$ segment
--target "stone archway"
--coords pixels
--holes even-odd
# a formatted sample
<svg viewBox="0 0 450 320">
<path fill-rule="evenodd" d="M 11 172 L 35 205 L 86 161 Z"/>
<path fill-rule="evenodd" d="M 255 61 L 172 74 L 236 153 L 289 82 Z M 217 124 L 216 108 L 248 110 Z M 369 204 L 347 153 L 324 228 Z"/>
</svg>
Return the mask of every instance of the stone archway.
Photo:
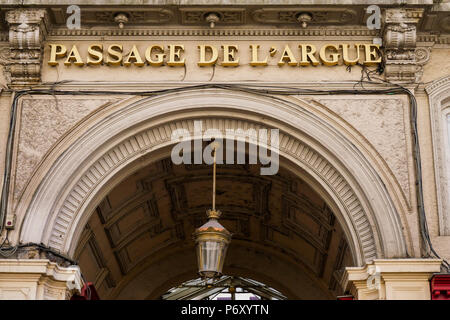
<svg viewBox="0 0 450 320">
<path fill-rule="evenodd" d="M 75 129 L 60 142 L 61 154 L 49 154 L 33 179 L 38 179 L 25 192 L 17 208 L 19 231 L 11 235 L 23 242 L 43 243 L 63 253 L 72 254 L 83 225 L 103 195 L 125 176 L 138 167 L 159 159 L 171 144 L 170 137 L 171 130 L 181 127 L 191 131 L 194 119 L 203 119 L 205 130 L 209 128 L 280 128 L 280 156 L 287 159 L 310 174 L 329 195 L 341 213 L 337 218 L 346 230 L 357 264 L 362 265 L 375 258 L 407 257 L 406 242 L 402 229 L 401 219 L 381 178 L 362 152 L 352 142 L 329 123 L 309 110 L 306 103 L 299 101 L 295 104 L 249 94 L 214 89 L 170 94 L 154 98 L 134 99 L 125 103 L 115 105 L 101 111 L 102 117 L 88 119 L 79 126 L 84 128 L 84 133 Z"/>
</svg>

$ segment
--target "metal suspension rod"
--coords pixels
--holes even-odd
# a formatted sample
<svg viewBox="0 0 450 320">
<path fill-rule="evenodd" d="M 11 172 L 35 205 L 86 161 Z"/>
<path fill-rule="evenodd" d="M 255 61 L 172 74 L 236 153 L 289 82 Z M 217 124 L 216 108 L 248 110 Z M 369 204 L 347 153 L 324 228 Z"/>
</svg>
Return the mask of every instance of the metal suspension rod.
<svg viewBox="0 0 450 320">
<path fill-rule="evenodd" d="M 212 145 L 213 149 L 213 193 L 212 206 L 212 210 L 215 211 L 216 195 L 216 158 L 217 144 L 215 144 L 214 141 Z"/>
</svg>

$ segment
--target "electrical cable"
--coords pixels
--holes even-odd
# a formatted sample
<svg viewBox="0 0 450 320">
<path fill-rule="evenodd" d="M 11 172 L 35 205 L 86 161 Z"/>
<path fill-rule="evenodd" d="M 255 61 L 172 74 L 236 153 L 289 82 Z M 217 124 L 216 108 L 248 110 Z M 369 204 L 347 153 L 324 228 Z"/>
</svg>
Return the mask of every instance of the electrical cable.
<svg viewBox="0 0 450 320">
<path fill-rule="evenodd" d="M 4 257 L 9 257 L 13 255 L 18 249 L 27 248 L 29 247 L 38 248 L 43 251 L 51 254 L 57 257 L 62 259 L 67 262 L 71 265 L 78 265 L 78 262 L 77 262 L 62 254 L 54 250 L 50 247 L 44 246 L 43 244 L 31 243 L 21 244 L 14 246 L 10 246 L 7 236 L 0 246 L 0 255 Z M 9 246 L 4 247 L 5 243 L 9 244 L 7 245 Z"/>
<path fill-rule="evenodd" d="M 314 95 L 375 94 L 379 95 L 382 94 L 405 94 L 409 97 L 411 113 L 411 123 L 413 135 L 413 145 L 417 179 L 417 197 L 419 216 L 420 231 L 425 244 L 434 256 L 443 260 L 443 264 L 448 273 L 450 270 L 450 265 L 446 260 L 441 258 L 433 248 L 428 228 L 424 205 L 422 175 L 420 152 L 417 123 L 417 103 L 414 94 L 406 88 L 400 85 L 391 83 L 374 77 L 377 81 L 373 81 L 370 77 L 374 71 L 369 71 L 363 67 L 361 74 L 361 80 L 354 82 L 354 89 L 341 89 L 323 90 L 270 85 L 250 84 L 245 85 L 239 84 L 213 83 L 202 84 L 148 91 L 119 91 L 97 90 L 55 90 L 56 86 L 70 81 L 64 81 L 57 83 L 52 83 L 52 89 L 32 89 L 17 91 L 14 96 L 11 110 L 10 125 L 10 129 L 8 134 L 7 149 L 5 159 L 5 164 L 4 181 L 0 201 L 0 235 L 4 227 L 4 222 L 6 214 L 9 190 L 15 127 L 17 108 L 17 104 L 20 97 L 26 94 L 39 95 L 110 95 L 131 95 L 151 97 L 174 93 L 205 89 L 220 89 L 232 91 L 237 91 L 277 98 L 273 96 Z M 386 87 L 382 89 L 366 89 L 363 84 L 380 86 Z M 355 89 L 355 85 L 360 85 L 363 89 Z M 370 81 L 363 80 L 365 75 Z M 279 98 L 279 99 L 286 103 L 286 100 Z"/>
</svg>

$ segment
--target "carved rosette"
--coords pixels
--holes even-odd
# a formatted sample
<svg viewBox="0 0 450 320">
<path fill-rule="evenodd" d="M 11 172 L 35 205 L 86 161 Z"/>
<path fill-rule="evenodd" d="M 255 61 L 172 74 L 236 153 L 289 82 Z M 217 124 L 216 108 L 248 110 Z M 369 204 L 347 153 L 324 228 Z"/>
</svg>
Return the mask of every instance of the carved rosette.
<svg viewBox="0 0 450 320">
<path fill-rule="evenodd" d="M 360 10 L 355 10 L 347 8 L 327 8 L 305 7 L 300 7 L 296 8 L 291 8 L 287 9 L 283 8 L 266 8 L 255 10 L 252 14 L 253 20 L 259 23 L 268 24 L 299 24 L 298 16 L 302 13 L 307 13 L 311 15 L 311 20 L 307 25 L 334 25 L 357 24 L 361 20 L 364 13 Z"/>
<path fill-rule="evenodd" d="M 420 81 L 421 72 L 420 71 L 422 64 L 417 64 L 416 53 L 423 54 L 423 51 L 417 52 L 416 43 L 417 38 L 416 27 L 423 15 L 423 9 L 392 8 L 385 11 L 384 28 L 384 44 L 385 52 L 384 56 L 386 80 L 393 82 L 404 83 L 408 83 Z"/>
<path fill-rule="evenodd" d="M 9 25 L 9 33 L 10 59 L 8 59 L 7 69 L 10 73 L 11 85 L 16 85 L 20 86 L 40 83 L 40 78 L 41 64 L 43 52 L 43 41 L 47 33 L 48 20 L 46 10 L 42 9 L 18 9 L 6 12 L 6 20 Z"/>
</svg>

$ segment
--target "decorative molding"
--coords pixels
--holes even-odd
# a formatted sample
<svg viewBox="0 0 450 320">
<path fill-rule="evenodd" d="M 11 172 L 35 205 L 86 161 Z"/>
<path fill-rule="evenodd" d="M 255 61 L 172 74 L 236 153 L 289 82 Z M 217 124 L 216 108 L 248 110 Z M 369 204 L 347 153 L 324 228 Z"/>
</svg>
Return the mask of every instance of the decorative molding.
<svg viewBox="0 0 450 320">
<path fill-rule="evenodd" d="M 450 36 L 444 34 L 440 35 L 428 34 L 418 34 L 417 37 L 417 43 L 421 43 L 425 42 L 426 43 L 430 43 L 430 45 L 446 45 L 450 44 Z"/>
<path fill-rule="evenodd" d="M 363 267 L 347 267 L 341 282 L 342 286 L 346 291 L 350 291 L 357 300 L 430 300 L 430 285 L 429 280 L 434 273 L 439 273 L 442 263 L 442 259 L 428 259 L 376 259 L 370 263 Z"/>
<path fill-rule="evenodd" d="M 141 7 L 138 9 L 134 9 L 129 7 L 121 8 L 107 8 L 103 9 L 95 8 L 83 7 L 82 12 L 82 23 L 85 25 L 116 25 L 115 16 L 121 13 L 125 14 L 128 19 L 127 25 L 162 24 L 173 22 L 174 15 L 173 11 L 165 8 L 151 8 Z M 66 12 L 66 7 L 62 8 L 51 8 L 50 11 L 54 22 L 58 25 L 65 24 L 69 15 Z"/>
<path fill-rule="evenodd" d="M 206 16 L 210 13 L 214 13 L 218 16 L 219 20 L 216 24 L 219 25 L 229 25 L 244 24 L 245 22 L 246 12 L 244 8 L 226 8 L 220 7 L 216 8 L 212 7 L 205 8 L 179 8 L 181 16 L 181 24 L 196 25 L 207 25 Z"/>
<path fill-rule="evenodd" d="M 417 64 L 416 57 L 417 25 L 423 14 L 424 9 L 398 8 L 385 9 L 384 30 L 384 42 L 385 52 L 384 56 L 385 66 L 385 74 L 388 81 L 400 83 L 406 83 L 419 82 L 422 74 L 422 68 L 423 64 Z M 419 50 L 418 53 L 423 55 L 423 51 Z"/>
<path fill-rule="evenodd" d="M 407 24 L 418 24 L 423 16 L 424 10 L 423 8 L 390 8 L 385 10 L 385 24 L 400 24 L 402 23 Z"/>
<path fill-rule="evenodd" d="M 181 29 L 134 29 L 93 29 L 70 30 L 66 28 L 58 28 L 52 29 L 49 33 L 49 37 L 73 37 L 90 36 L 94 37 L 113 36 L 121 36 L 164 37 L 197 36 L 218 37 L 222 36 L 227 37 L 241 36 L 256 37 L 297 37 L 301 36 L 310 37 L 322 36 L 331 37 L 368 37 L 372 38 L 378 34 L 378 31 L 360 27 L 354 28 L 322 29 L 314 28 L 303 29 L 299 28 L 291 29 L 221 29 L 217 28 L 213 29 L 191 29 L 187 28 Z"/>
<path fill-rule="evenodd" d="M 171 21 L 173 17 L 173 13 L 171 10 L 154 8 L 156 9 L 139 8 L 141 9 L 134 11 L 128 10 L 124 13 L 128 15 L 128 19 L 127 25 L 140 24 L 160 24 L 167 23 Z M 97 12 L 93 12 L 85 9 L 83 11 L 83 23 L 98 23 L 99 21 L 105 24 L 114 23 L 115 15 L 123 11 L 118 10 L 112 11 L 109 10 Z"/>
<path fill-rule="evenodd" d="M 0 299 L 5 300 L 25 299 L 28 300 L 63 300 L 71 296 L 72 293 L 80 291 L 82 284 L 81 275 L 78 268 L 74 266 L 68 267 L 62 267 L 57 264 L 46 259 L 0 259 Z"/>
<path fill-rule="evenodd" d="M 439 92 L 441 92 L 444 87 L 444 89 L 449 86 L 450 86 L 450 78 L 449 76 L 434 81 L 428 85 L 425 89 L 426 91 L 430 96 L 435 95 Z"/>
<path fill-rule="evenodd" d="M 27 85 L 36 84 L 40 82 L 41 70 L 41 63 L 43 52 L 43 42 L 47 33 L 49 23 L 46 9 L 17 9 L 6 12 L 6 20 L 9 25 L 9 35 L 10 53 L 11 61 L 8 66 L 8 71 L 10 74 L 11 84 L 20 86 Z"/>
<path fill-rule="evenodd" d="M 450 236 L 450 164 L 448 159 L 450 159 L 450 141 L 448 132 L 450 130 L 447 118 L 450 116 L 450 76 L 443 78 L 435 81 L 428 85 L 425 89 L 429 97 L 429 101 L 431 121 L 435 174 L 437 193 L 437 201 L 439 221 L 439 232 L 441 236 Z"/>
<path fill-rule="evenodd" d="M 109 9 L 99 11 L 94 9 L 87 8 L 83 8 L 82 13 L 83 24 L 117 24 L 114 20 L 115 16 L 120 13 L 123 13 L 127 15 L 128 19 L 127 25 L 152 24 L 164 24 L 172 21 L 174 14 L 171 10 L 160 8 L 141 8 L 133 10 L 128 8 L 122 9 L 118 8 L 113 10 Z"/>
<path fill-rule="evenodd" d="M 429 47 L 417 47 L 415 50 L 416 65 L 422 65 L 426 64 L 429 60 L 431 56 L 431 48 Z"/>
<path fill-rule="evenodd" d="M 162 133 L 171 132 L 171 125 L 191 131 L 194 127 L 193 120 L 188 120 L 180 122 L 169 123 L 146 130 L 124 140 L 101 156 L 80 178 L 66 197 L 56 218 L 49 240 L 49 245 L 55 249 L 60 250 L 64 247 L 65 235 L 72 223 L 72 218 L 78 215 L 85 198 L 95 189 L 110 172 L 115 171 L 122 162 L 141 154 L 147 150 L 170 141 L 170 136 Z M 357 197 L 343 177 L 328 161 L 302 142 L 290 136 L 280 133 L 280 141 L 285 141 L 279 148 L 294 157 L 313 170 L 330 185 L 345 205 L 362 242 L 361 247 L 367 260 L 375 258 L 376 254 L 375 244 L 369 222 Z M 237 129 L 236 124 L 221 118 L 209 118 L 213 121 L 204 121 L 203 130 L 207 130 L 212 122 L 218 123 L 220 128 L 229 129 Z M 238 127 L 254 128 L 255 124 L 251 122 L 242 120 Z"/>
<path fill-rule="evenodd" d="M 255 10 L 252 14 L 253 19 L 258 23 L 271 24 L 297 24 L 301 26 L 297 18 L 302 13 L 309 13 L 312 18 L 308 23 L 308 25 L 331 25 L 356 24 L 360 24 L 364 14 L 362 10 L 357 10 L 346 8 L 332 8 L 303 7 L 299 8 L 267 8 Z"/>
<path fill-rule="evenodd" d="M 430 60 L 431 54 L 431 47 L 417 47 L 414 52 L 415 57 L 416 61 L 416 76 L 415 81 L 419 83 L 423 75 L 423 68 L 426 63 Z"/>
</svg>

